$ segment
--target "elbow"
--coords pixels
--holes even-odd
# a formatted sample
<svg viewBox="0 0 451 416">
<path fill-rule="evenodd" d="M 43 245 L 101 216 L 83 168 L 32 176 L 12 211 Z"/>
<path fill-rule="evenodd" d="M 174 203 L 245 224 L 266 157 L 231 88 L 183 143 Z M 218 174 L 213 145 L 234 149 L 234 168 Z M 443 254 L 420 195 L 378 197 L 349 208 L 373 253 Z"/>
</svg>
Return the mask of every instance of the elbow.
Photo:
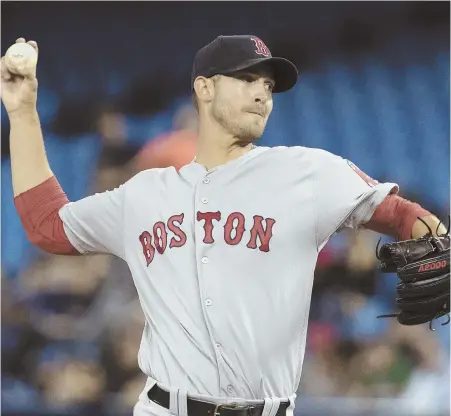
<svg viewBox="0 0 451 416">
<path fill-rule="evenodd" d="M 59 216 L 59 211 L 63 206 L 69 202 L 54 176 L 47 181 L 17 196 L 14 201 L 15 205 L 28 239 L 30 243 L 42 250 L 49 253 L 67 255 L 79 254 L 67 238 L 62 220 Z"/>
<path fill-rule="evenodd" d="M 58 213 L 59 210 L 55 210 L 38 222 L 25 222 L 25 230 L 29 241 L 36 247 L 50 254 L 65 255 L 71 255 L 80 254 L 73 246 L 68 239 L 65 232 L 63 223 Z"/>
<path fill-rule="evenodd" d="M 51 178 L 39 185 L 17 196 L 14 200 L 15 205 L 26 234 L 31 244 L 48 253 L 69 255 L 74 254 L 79 254 L 77 250 L 73 247 L 66 235 L 63 222 L 59 215 L 59 210 L 69 202 L 66 196 L 55 177 Z"/>
<path fill-rule="evenodd" d="M 37 232 L 30 232 L 26 230 L 26 234 L 29 242 L 34 246 L 48 253 L 53 254 L 57 254 L 53 248 L 52 249 L 52 244 L 50 243 Z"/>
<path fill-rule="evenodd" d="M 32 245 L 50 254 L 61 255 L 75 255 L 80 254 L 71 244 L 66 238 L 49 238 L 41 233 L 38 229 L 35 231 L 26 233 L 29 241 Z"/>
</svg>

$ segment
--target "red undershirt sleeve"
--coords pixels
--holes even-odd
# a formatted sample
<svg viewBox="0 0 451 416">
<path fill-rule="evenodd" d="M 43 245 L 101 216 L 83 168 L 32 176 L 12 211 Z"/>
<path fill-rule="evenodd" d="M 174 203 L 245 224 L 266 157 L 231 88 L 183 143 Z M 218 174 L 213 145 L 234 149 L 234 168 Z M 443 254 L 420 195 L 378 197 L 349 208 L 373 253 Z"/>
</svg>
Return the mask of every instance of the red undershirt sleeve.
<svg viewBox="0 0 451 416">
<path fill-rule="evenodd" d="M 15 198 L 15 205 L 29 240 L 38 247 L 52 254 L 113 254 L 123 259 L 125 255 L 123 234 L 124 222 L 123 216 L 126 184 L 122 185 L 115 189 L 92 195 L 74 202 L 69 201 L 55 177 L 53 176 L 40 185 L 21 194 Z"/>
<path fill-rule="evenodd" d="M 15 206 L 27 236 L 31 243 L 45 251 L 54 254 L 61 254 L 70 255 L 79 253 L 70 242 L 66 235 L 63 222 L 59 215 L 59 210 L 70 202 L 62 189 L 55 176 L 53 176 L 39 185 L 17 196 L 14 200 Z"/>
<path fill-rule="evenodd" d="M 412 238 L 412 228 L 418 217 L 432 215 L 430 212 L 424 209 L 419 205 L 394 194 L 389 194 L 382 202 L 375 211 L 369 222 L 364 225 L 365 228 L 387 235 L 398 238 L 399 241 L 407 240 Z"/>
</svg>

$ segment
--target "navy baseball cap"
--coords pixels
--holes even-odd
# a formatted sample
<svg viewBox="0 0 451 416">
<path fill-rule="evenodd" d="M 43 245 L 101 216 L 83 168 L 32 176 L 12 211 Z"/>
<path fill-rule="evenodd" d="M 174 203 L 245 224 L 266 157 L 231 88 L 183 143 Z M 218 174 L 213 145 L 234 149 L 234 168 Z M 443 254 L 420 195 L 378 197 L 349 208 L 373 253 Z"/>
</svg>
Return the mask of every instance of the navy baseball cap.
<svg viewBox="0 0 451 416">
<path fill-rule="evenodd" d="M 191 80 L 191 87 L 194 88 L 194 81 L 198 76 L 211 77 L 215 75 L 231 75 L 235 72 L 240 70 L 249 69 L 263 63 L 269 66 L 274 71 L 275 82 L 274 93 L 281 93 L 289 90 L 297 83 L 298 71 L 295 65 L 290 61 L 284 58 L 276 57 L 272 57 L 271 53 L 262 40 L 255 36 L 249 35 L 237 35 L 235 36 L 219 36 L 213 41 L 198 51 L 195 57 Z"/>
</svg>

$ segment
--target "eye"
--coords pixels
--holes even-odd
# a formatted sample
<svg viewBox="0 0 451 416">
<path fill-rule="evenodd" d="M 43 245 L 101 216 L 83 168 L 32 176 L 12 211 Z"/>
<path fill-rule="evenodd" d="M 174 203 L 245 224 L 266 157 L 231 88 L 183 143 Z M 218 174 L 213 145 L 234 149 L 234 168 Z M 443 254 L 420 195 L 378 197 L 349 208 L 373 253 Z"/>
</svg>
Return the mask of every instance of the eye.
<svg viewBox="0 0 451 416">
<path fill-rule="evenodd" d="M 265 84 L 267 88 L 269 91 L 273 91 L 274 87 L 275 86 L 273 82 L 269 81 L 268 80 Z"/>
<path fill-rule="evenodd" d="M 251 83 L 255 81 L 253 77 L 251 75 L 247 74 L 241 74 L 237 76 L 237 79 L 241 80 L 245 82 Z"/>
</svg>

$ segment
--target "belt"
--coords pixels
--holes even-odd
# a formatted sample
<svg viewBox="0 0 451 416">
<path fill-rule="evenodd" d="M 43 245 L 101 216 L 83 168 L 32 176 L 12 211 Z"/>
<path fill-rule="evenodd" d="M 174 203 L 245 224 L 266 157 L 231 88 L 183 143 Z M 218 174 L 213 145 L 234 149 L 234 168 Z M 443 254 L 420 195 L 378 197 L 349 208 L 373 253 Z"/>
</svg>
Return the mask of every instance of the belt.
<svg viewBox="0 0 451 416">
<path fill-rule="evenodd" d="M 262 416 L 264 405 L 262 404 L 251 405 L 234 403 L 222 404 L 215 404 L 187 398 L 187 410 L 188 416 Z M 155 385 L 148 391 L 147 395 L 150 400 L 163 407 L 169 410 L 170 404 L 170 396 L 168 392 Z M 280 402 L 279 408 L 275 416 L 286 416 L 286 411 L 290 404 L 288 401 Z"/>
</svg>

